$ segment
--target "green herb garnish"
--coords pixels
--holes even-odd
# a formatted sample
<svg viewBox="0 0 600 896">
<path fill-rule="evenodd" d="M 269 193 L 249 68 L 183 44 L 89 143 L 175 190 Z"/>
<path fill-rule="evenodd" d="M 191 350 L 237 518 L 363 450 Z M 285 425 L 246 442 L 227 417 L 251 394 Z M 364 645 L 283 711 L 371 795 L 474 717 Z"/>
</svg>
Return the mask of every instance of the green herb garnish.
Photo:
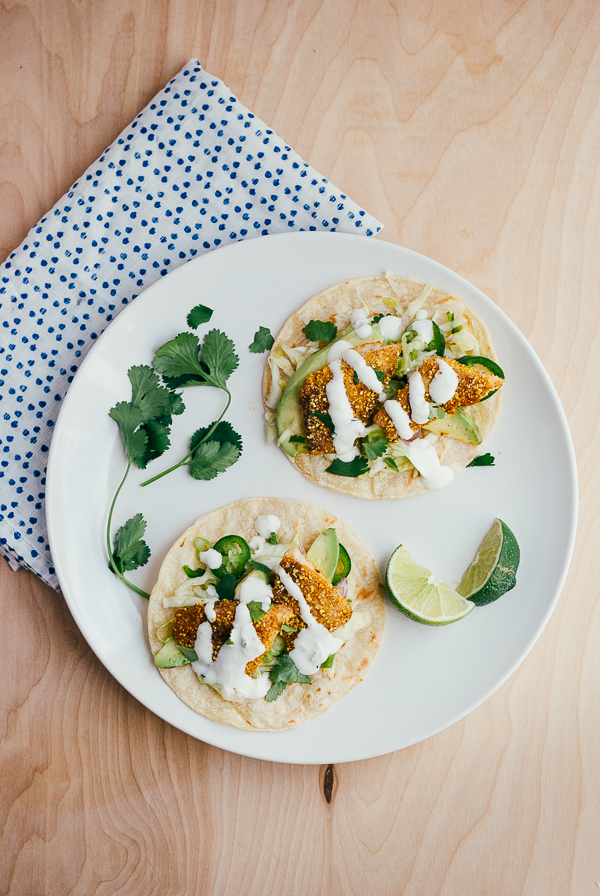
<svg viewBox="0 0 600 896">
<path fill-rule="evenodd" d="M 268 538 L 267 541 L 270 545 L 276 545 L 280 542 L 278 542 L 278 538 L 275 532 L 271 532 L 271 533 Z"/>
<path fill-rule="evenodd" d="M 338 330 L 336 325 L 330 321 L 312 320 L 303 328 L 303 332 L 308 340 L 312 342 L 323 341 L 329 343 L 337 336 Z"/>
<path fill-rule="evenodd" d="M 475 457 L 466 467 L 489 466 L 495 466 L 495 457 L 489 453 L 485 453 L 485 454 Z"/>
<path fill-rule="evenodd" d="M 144 470 L 148 463 L 163 453 L 170 445 L 169 437 L 172 415 L 182 413 L 185 407 L 180 396 L 160 385 L 155 372 L 145 364 L 129 368 L 128 375 L 132 389 L 132 400 L 119 402 L 109 411 L 109 416 L 117 423 L 126 451 L 128 463 L 123 477 L 115 494 L 109 510 L 106 533 L 106 542 L 110 568 L 127 586 L 143 597 L 148 598 L 148 593 L 129 582 L 124 576 L 124 571 L 138 568 L 146 564 L 150 556 L 150 550 L 142 539 L 147 525 L 142 515 L 137 514 L 129 520 L 117 531 L 112 549 L 110 541 L 112 518 L 117 499 L 130 470 L 132 463 Z"/>
<path fill-rule="evenodd" d="M 296 682 L 301 683 L 311 683 L 310 677 L 299 672 L 297 668 L 287 653 L 277 656 L 272 667 L 269 672 L 269 678 L 272 684 L 265 698 L 267 702 L 271 702 L 277 699 L 283 692 L 288 684 Z"/>
<path fill-rule="evenodd" d="M 427 351 L 435 351 L 439 357 L 444 357 L 445 351 L 445 341 L 444 336 L 440 328 L 436 322 L 432 320 L 431 322 L 433 327 L 433 338 L 427 346 Z"/>
<path fill-rule="evenodd" d="M 211 318 L 213 313 L 213 309 L 211 309 L 206 306 L 199 304 L 190 311 L 187 317 L 187 323 L 190 328 L 195 329 L 202 324 L 209 321 Z"/>
<path fill-rule="evenodd" d="M 310 415 L 316 417 L 332 432 L 334 431 L 334 425 L 331 417 L 329 413 L 317 412 Z"/>
<path fill-rule="evenodd" d="M 396 462 L 393 458 L 389 457 L 384 457 L 383 460 L 386 465 L 395 472 L 399 472 L 399 470 L 398 466 Z"/>
<path fill-rule="evenodd" d="M 349 462 L 344 462 L 337 458 L 325 470 L 333 475 L 343 476 L 351 478 L 355 478 L 367 472 L 369 467 L 367 459 L 363 457 L 358 456 Z"/>
<path fill-rule="evenodd" d="M 321 664 L 321 668 L 331 668 L 333 665 L 336 654 L 334 654 L 336 653 L 332 654 Z"/>
<path fill-rule="evenodd" d="M 274 343 L 274 339 L 269 329 L 261 326 L 255 333 L 253 341 L 249 346 L 249 350 L 254 353 L 262 353 L 271 349 Z"/>
<path fill-rule="evenodd" d="M 258 622 L 262 620 L 267 613 L 262 608 L 260 602 L 255 601 L 251 601 L 247 604 L 252 622 Z"/>
<path fill-rule="evenodd" d="M 234 598 L 235 590 L 238 578 L 235 574 L 231 573 L 222 577 L 214 586 L 220 600 L 233 600 Z"/>
</svg>

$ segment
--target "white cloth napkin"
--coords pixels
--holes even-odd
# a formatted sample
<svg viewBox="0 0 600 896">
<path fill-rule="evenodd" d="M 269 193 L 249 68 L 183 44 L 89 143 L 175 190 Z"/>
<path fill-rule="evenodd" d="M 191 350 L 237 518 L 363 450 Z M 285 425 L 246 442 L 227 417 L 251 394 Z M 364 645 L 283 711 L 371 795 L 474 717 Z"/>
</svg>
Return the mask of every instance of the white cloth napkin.
<svg viewBox="0 0 600 896">
<path fill-rule="evenodd" d="M 44 508 L 46 464 L 52 432 L 64 395 L 86 352 L 120 310 L 153 282 L 195 256 L 242 239 L 289 231 L 324 230 L 372 235 L 383 226 L 322 177 L 234 97 L 223 82 L 203 70 L 197 60 L 190 60 L 26 237 L 0 268 L 1 335 L 0 357 L 0 551 L 14 570 L 25 565 L 53 587 L 58 587 L 47 538 Z"/>
</svg>

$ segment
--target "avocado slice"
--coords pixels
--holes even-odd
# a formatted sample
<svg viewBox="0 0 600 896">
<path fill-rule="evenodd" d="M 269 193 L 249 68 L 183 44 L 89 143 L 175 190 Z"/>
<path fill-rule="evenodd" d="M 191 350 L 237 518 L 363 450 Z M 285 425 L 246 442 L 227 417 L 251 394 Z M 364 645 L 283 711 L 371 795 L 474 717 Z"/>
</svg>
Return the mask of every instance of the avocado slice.
<svg viewBox="0 0 600 896">
<path fill-rule="evenodd" d="M 327 363 L 327 356 L 331 346 L 343 339 L 347 341 L 353 347 L 374 342 L 381 341 L 381 332 L 377 324 L 372 324 L 372 331 L 368 338 L 362 339 L 356 335 L 353 327 L 346 329 L 334 340 L 315 353 L 309 356 L 294 373 L 286 385 L 277 407 L 276 422 L 276 428 L 279 444 L 290 457 L 294 457 L 302 447 L 300 443 L 290 441 L 290 436 L 303 434 L 304 428 L 301 409 L 299 402 L 299 392 L 309 375 L 323 368 Z M 287 430 L 288 435 L 282 440 Z"/>
<path fill-rule="evenodd" d="M 309 561 L 322 572 L 329 581 L 332 581 L 335 574 L 339 559 L 340 547 L 337 532 L 334 528 L 328 528 L 319 534 L 313 543 L 306 556 Z"/>
<path fill-rule="evenodd" d="M 454 413 L 442 418 L 433 419 L 423 426 L 424 430 L 442 435 L 447 435 L 454 439 L 470 443 L 474 445 L 480 445 L 482 441 L 482 437 L 481 432 L 477 424 L 461 407 L 457 407 Z"/>
<path fill-rule="evenodd" d="M 189 664 L 189 660 L 182 653 L 173 638 L 169 638 L 155 656 L 154 661 L 156 667 L 161 668 L 173 668 Z"/>
</svg>

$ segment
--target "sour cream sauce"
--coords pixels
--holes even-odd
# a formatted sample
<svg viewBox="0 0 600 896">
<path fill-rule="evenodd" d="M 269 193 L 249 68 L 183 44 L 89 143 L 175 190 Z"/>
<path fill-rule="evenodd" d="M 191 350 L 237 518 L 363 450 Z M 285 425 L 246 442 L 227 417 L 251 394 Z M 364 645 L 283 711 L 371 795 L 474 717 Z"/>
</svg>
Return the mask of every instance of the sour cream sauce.
<svg viewBox="0 0 600 896">
<path fill-rule="evenodd" d="M 455 476 L 450 467 L 441 465 L 440 461 L 434 446 L 424 439 L 418 439 L 406 446 L 406 456 L 419 473 L 423 483 L 428 490 L 436 490 L 449 484 Z"/>
<path fill-rule="evenodd" d="M 429 404 L 425 398 L 425 386 L 421 375 L 419 371 L 415 371 L 409 378 L 409 399 L 411 410 L 411 417 L 414 423 L 422 425 L 428 422 L 429 418 Z"/>
<path fill-rule="evenodd" d="M 438 371 L 433 378 L 429 386 L 430 395 L 434 402 L 441 405 L 451 400 L 455 393 L 458 386 L 458 376 L 450 365 L 442 359 L 438 357 Z"/>
<path fill-rule="evenodd" d="M 281 526 L 281 522 L 277 516 L 272 514 L 262 515 L 256 518 L 255 528 L 259 536 L 266 540 L 267 540 L 272 533 L 276 533 Z"/>
<path fill-rule="evenodd" d="M 357 309 L 351 313 L 350 320 L 356 334 L 361 339 L 366 339 L 371 335 L 372 329 L 370 319 L 368 312 L 364 309 Z"/>
<path fill-rule="evenodd" d="M 336 454 L 343 462 L 351 462 L 358 454 L 358 449 L 354 444 L 355 440 L 364 434 L 365 428 L 361 421 L 355 417 L 346 392 L 340 358 L 329 363 L 333 378 L 326 384 L 325 388 L 329 404 L 329 412 L 334 426 L 333 443 Z"/>
<path fill-rule="evenodd" d="M 265 648 L 253 625 L 247 603 L 240 603 L 237 607 L 233 626 L 229 639 L 232 643 L 223 645 L 213 662 L 212 657 L 212 629 L 209 622 L 202 623 L 199 627 L 195 644 L 198 660 L 191 663 L 192 669 L 210 685 L 220 685 L 221 695 L 226 700 L 235 700 L 241 698 L 257 699 L 265 696 L 271 685 L 267 671 L 255 679 L 245 674 L 245 665 L 265 652 Z"/>
<path fill-rule="evenodd" d="M 423 340 L 426 345 L 433 340 L 433 321 L 427 317 L 427 312 L 422 309 L 417 312 L 416 317 L 412 324 L 412 328 Z"/>
<path fill-rule="evenodd" d="M 279 564 L 276 571 L 284 587 L 290 596 L 297 600 L 300 610 L 300 614 L 307 627 L 300 630 L 294 642 L 294 646 L 289 655 L 296 667 L 302 674 L 309 675 L 315 674 L 327 658 L 338 651 L 345 641 L 335 637 L 321 624 L 313 617 L 308 604 L 300 588 Z"/>
</svg>

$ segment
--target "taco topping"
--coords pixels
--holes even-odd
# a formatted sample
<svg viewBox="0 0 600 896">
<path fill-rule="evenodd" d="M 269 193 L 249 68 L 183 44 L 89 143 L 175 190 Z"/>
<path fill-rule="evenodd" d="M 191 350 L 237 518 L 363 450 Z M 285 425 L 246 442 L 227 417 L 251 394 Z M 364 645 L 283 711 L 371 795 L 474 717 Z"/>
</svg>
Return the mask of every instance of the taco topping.
<svg viewBox="0 0 600 896">
<path fill-rule="evenodd" d="M 217 541 L 218 549 L 208 548 L 206 539 L 197 539 L 197 557 L 207 568 L 202 578 L 191 576 L 172 596 L 163 600 L 165 607 L 179 601 L 172 624 L 171 636 L 165 643 L 169 668 L 190 664 L 201 680 L 217 689 L 224 699 L 235 702 L 245 699 L 276 699 L 283 691 L 280 666 L 285 656 L 287 682 L 306 682 L 324 666 L 330 667 L 339 648 L 370 620 L 357 617 L 353 627 L 351 561 L 348 552 L 339 543 L 334 529 L 328 529 L 316 539 L 311 562 L 294 542 L 286 545 L 269 544 L 264 537 L 278 530 L 282 524 L 274 514 L 263 514 L 256 519 L 255 528 L 260 534 L 250 539 L 249 546 L 256 545 L 243 569 L 234 567 L 242 554 L 239 543 L 248 544 L 239 535 L 224 536 Z M 212 554 L 219 554 L 235 580 L 231 597 L 220 597 L 219 567 L 211 569 Z M 317 565 L 318 561 L 332 571 L 328 578 Z M 335 556 L 323 555 L 323 543 L 335 552 Z M 156 657 L 157 665 L 163 666 L 162 650 Z"/>
<path fill-rule="evenodd" d="M 503 383 L 503 372 L 493 360 L 479 355 L 481 345 L 469 329 L 468 310 L 450 296 L 444 307 L 422 308 L 433 288 L 428 283 L 401 313 L 371 315 L 363 305 L 350 314 L 350 327 L 337 335 L 330 344 L 290 362 L 295 347 L 282 346 L 292 372 L 288 374 L 280 365 L 274 374 L 275 357 L 270 367 L 280 393 L 276 410 L 267 410 L 267 419 L 274 422 L 280 446 L 292 457 L 302 454 L 326 456 L 332 463 L 325 469 L 332 474 L 356 477 L 390 475 L 412 469 L 418 473 L 425 488 L 440 488 L 453 478 L 450 468 L 442 464 L 436 443 L 441 436 L 476 445 L 483 439 L 475 419 L 464 409 L 490 397 Z M 382 302 L 395 310 L 401 301 L 392 297 Z"/>
</svg>

